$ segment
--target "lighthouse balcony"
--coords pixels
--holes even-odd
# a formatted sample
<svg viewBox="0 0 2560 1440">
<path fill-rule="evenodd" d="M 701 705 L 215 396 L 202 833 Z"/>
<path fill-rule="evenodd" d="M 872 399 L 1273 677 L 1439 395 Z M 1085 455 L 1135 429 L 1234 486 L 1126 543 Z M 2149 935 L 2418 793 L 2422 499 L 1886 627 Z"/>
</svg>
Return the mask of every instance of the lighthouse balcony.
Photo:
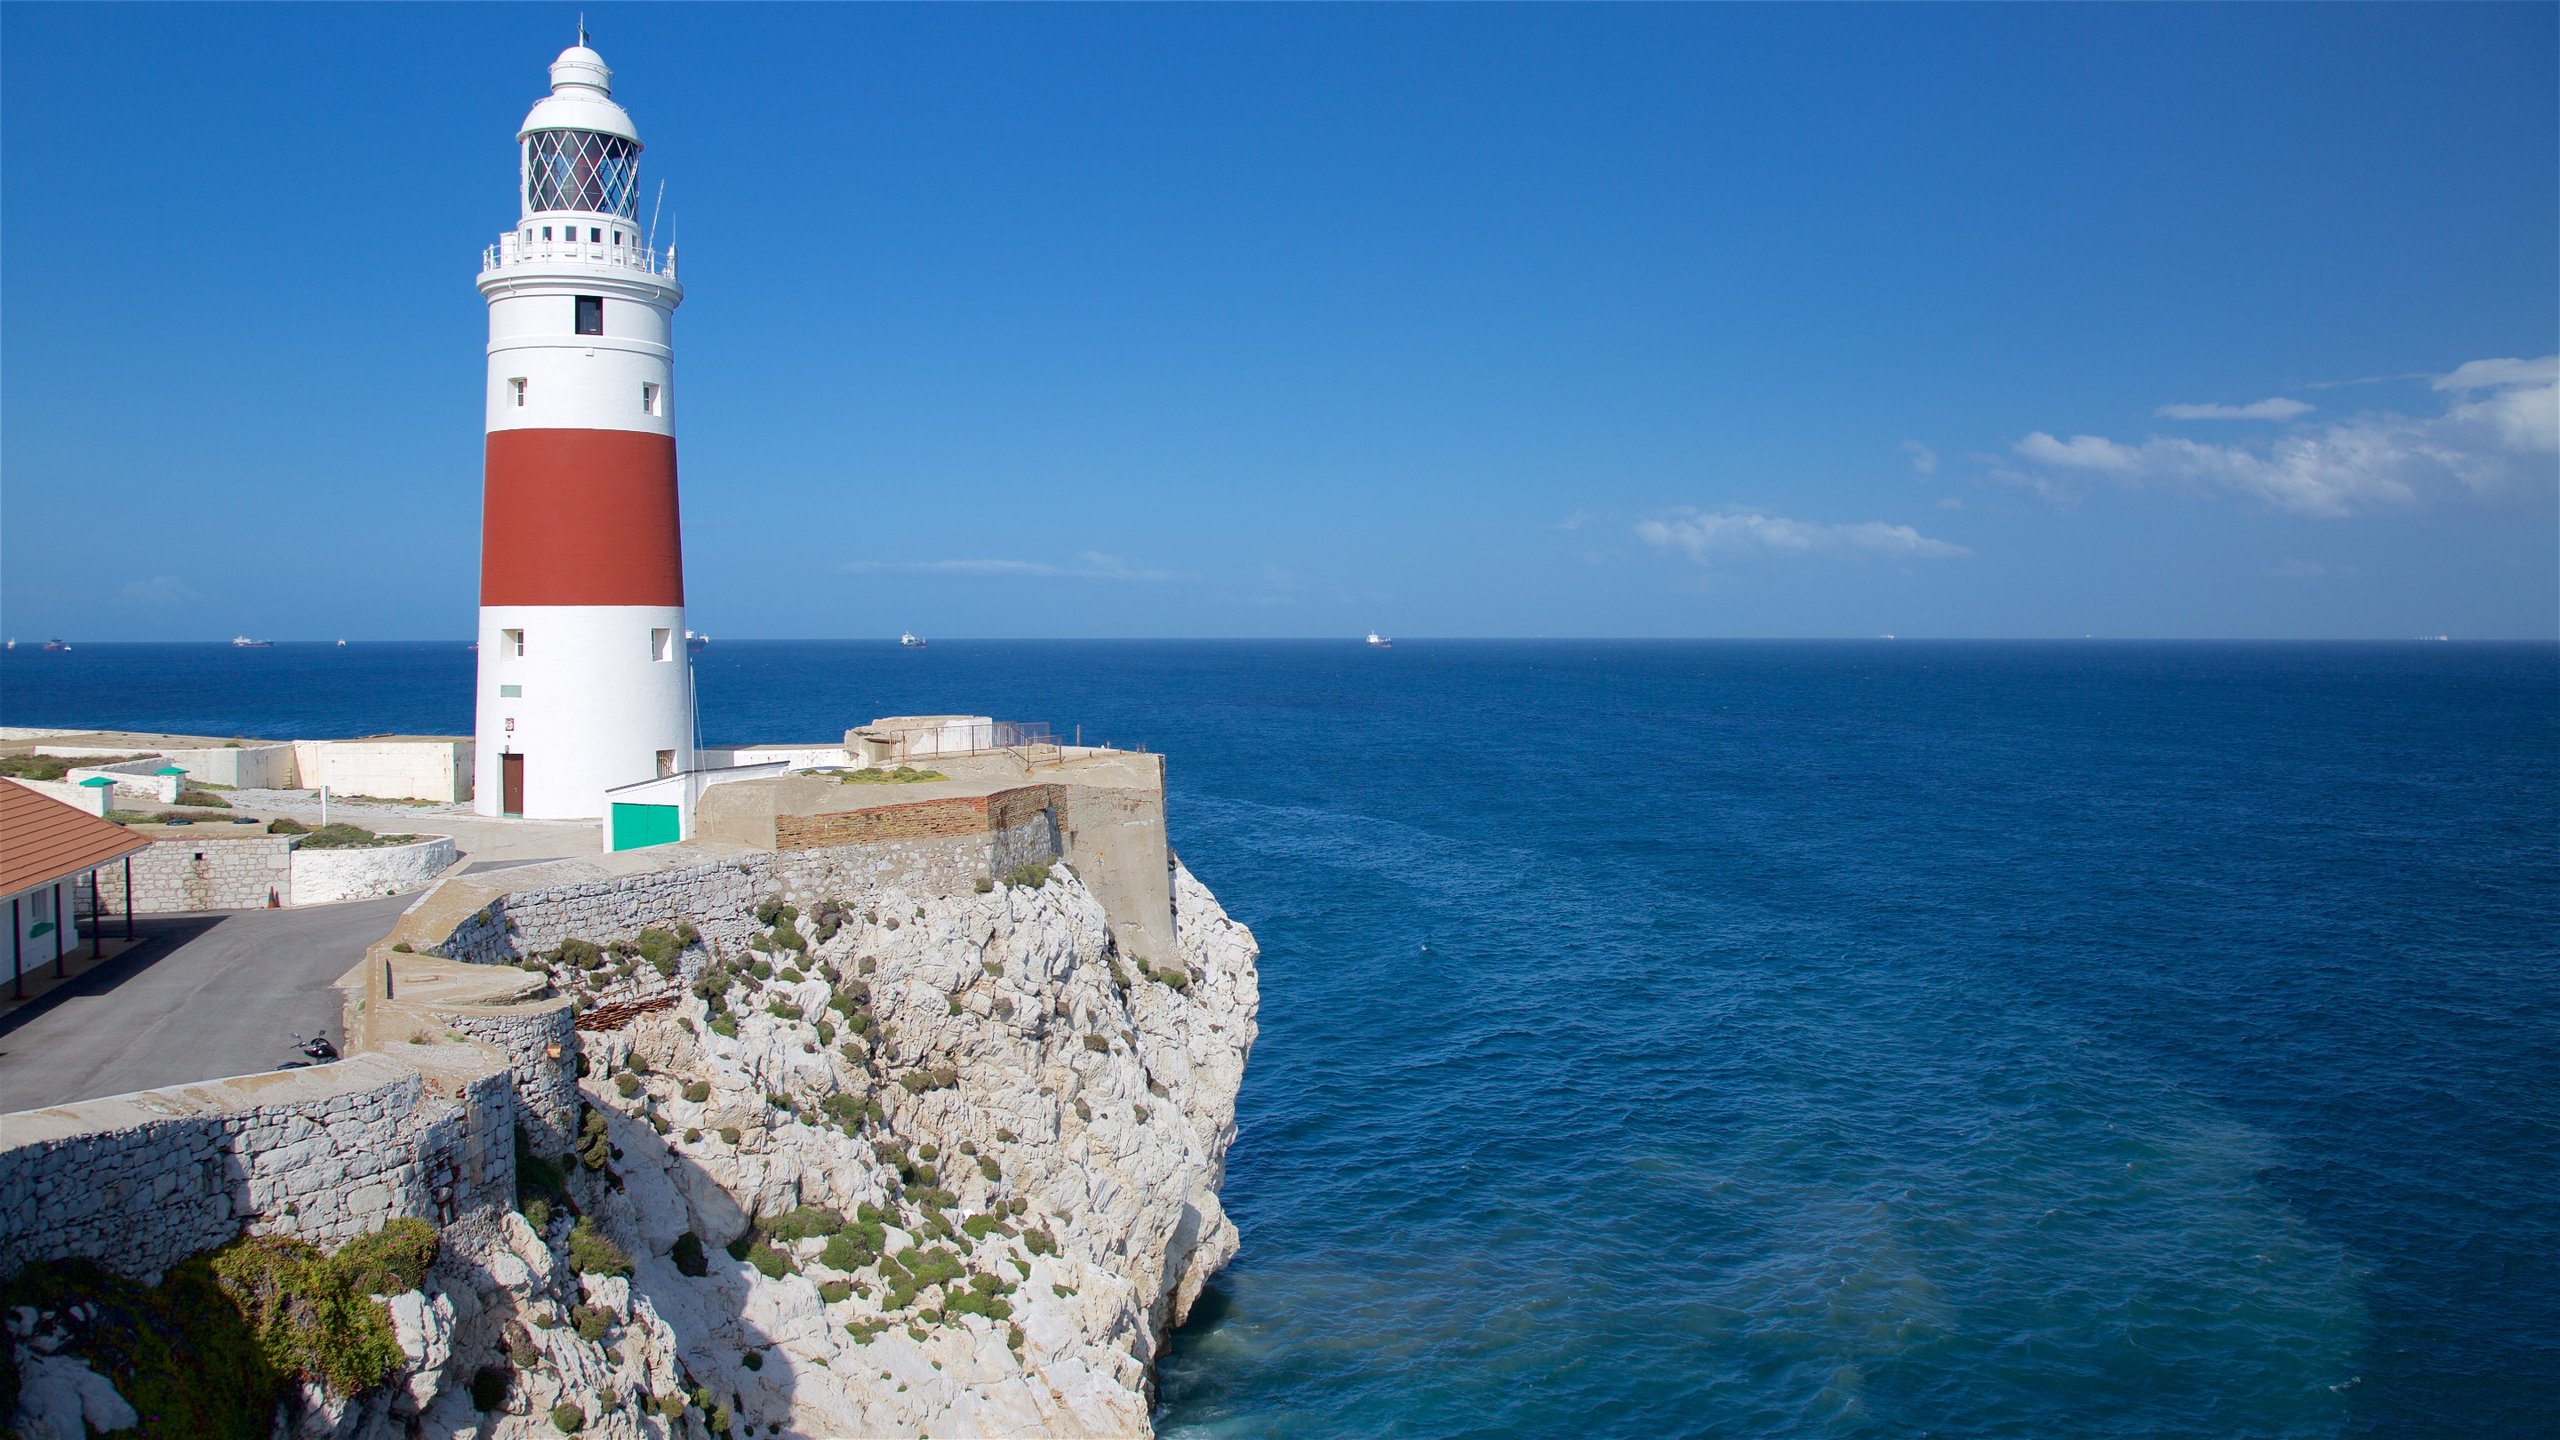
<svg viewBox="0 0 2560 1440">
<path fill-rule="evenodd" d="M 483 274 L 522 265 L 575 265 L 635 272 L 666 281 L 677 279 L 674 247 L 663 252 L 638 244 L 593 243 L 576 240 L 526 239 L 512 231 L 484 251 Z"/>
</svg>

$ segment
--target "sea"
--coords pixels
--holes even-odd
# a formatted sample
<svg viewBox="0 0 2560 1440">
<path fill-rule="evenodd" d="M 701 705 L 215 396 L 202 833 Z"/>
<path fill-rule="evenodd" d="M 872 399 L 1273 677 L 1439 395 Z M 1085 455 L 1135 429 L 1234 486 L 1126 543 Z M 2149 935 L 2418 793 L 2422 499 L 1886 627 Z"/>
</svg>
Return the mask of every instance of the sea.
<svg viewBox="0 0 2560 1440">
<path fill-rule="evenodd" d="M 1174 845 L 1261 943 L 1261 1022 L 1223 1192 L 1244 1242 L 1163 1361 L 1159 1426 L 1167 1436 L 2560 1436 L 2560 649 L 2549 645 L 1497 642 L 841 643 L 718 641 L 696 661 L 706 742 L 823 741 L 879 714 L 977 712 L 1167 754 Z M 273 647 L 98 645 L 0 659 L 0 720 L 256 736 L 468 731 L 473 656 L 459 643 Z"/>
</svg>

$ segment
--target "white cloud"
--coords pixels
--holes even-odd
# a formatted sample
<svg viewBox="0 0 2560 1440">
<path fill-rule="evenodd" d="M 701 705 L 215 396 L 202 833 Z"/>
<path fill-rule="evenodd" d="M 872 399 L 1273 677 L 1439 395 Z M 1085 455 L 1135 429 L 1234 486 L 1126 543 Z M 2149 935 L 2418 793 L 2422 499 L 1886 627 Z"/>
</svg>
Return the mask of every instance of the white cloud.
<svg viewBox="0 0 2560 1440">
<path fill-rule="evenodd" d="M 1931 447 L 1918 440 L 1905 440 L 1900 448 L 1909 458 L 1912 469 L 1919 475 L 1926 476 L 1934 474 L 1938 468 L 1938 456 Z"/>
<path fill-rule="evenodd" d="M 1143 581 L 1165 581 L 1186 578 L 1176 572 L 1132 567 L 1119 557 L 1088 550 L 1079 554 L 1071 564 L 1014 559 L 990 558 L 895 561 L 869 559 L 846 562 L 838 567 L 841 572 L 859 574 L 901 573 Z"/>
<path fill-rule="evenodd" d="M 2560 477 L 2560 358 L 2536 360 L 2475 360 L 2432 382 L 2448 399 L 2441 415 L 2413 417 L 2381 411 L 2318 424 L 2296 425 L 2255 444 L 2207 444 L 2176 437 L 2149 437 L 2135 444 L 2084 434 L 2064 440 L 2038 430 L 2013 444 L 2013 452 L 2035 470 L 1995 470 L 1994 477 L 2063 499 L 2070 495 L 2069 477 L 2095 477 L 2131 487 L 2229 492 L 2295 514 L 2338 518 L 2448 495 L 2493 496 L 2525 483 L 2548 486 Z"/>
<path fill-rule="evenodd" d="M 2560 382 L 2560 355 L 2530 360 L 2511 358 L 2478 360 L 2465 363 L 2449 374 L 2433 378 L 2432 387 L 2440 391 L 2467 391 L 2528 386 L 2548 387 Z"/>
<path fill-rule="evenodd" d="M 2185 420 L 2204 420 L 2213 419 L 2287 421 L 2311 411 L 2314 407 L 2305 402 L 2283 397 L 2275 397 L 2247 404 L 2235 406 L 2209 403 L 2163 405 L 2154 413 L 2161 418 Z"/>
<path fill-rule="evenodd" d="M 160 575 L 124 582 L 119 592 L 124 599 L 135 604 L 159 606 L 200 603 L 202 596 L 174 576 Z"/>
<path fill-rule="evenodd" d="M 1744 510 L 1703 511 L 1685 507 L 1642 522 L 1635 527 L 1637 537 L 1654 548 L 1680 553 L 1703 565 L 1719 554 L 1762 552 L 1794 555 L 1843 552 L 1910 558 L 1955 558 L 1972 554 L 1963 547 L 1922 535 L 1910 526 L 1873 522 L 1830 524 L 1801 521 Z"/>
</svg>

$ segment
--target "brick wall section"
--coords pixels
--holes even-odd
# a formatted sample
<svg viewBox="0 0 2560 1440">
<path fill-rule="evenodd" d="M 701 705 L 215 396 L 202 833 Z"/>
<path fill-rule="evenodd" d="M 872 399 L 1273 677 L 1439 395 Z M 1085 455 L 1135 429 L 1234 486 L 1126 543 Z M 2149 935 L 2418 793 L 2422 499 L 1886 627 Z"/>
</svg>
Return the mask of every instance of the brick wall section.
<svg viewBox="0 0 2560 1440">
<path fill-rule="evenodd" d="M 404 1215 L 447 1225 L 513 1203 L 516 1103 L 506 1068 L 472 1062 L 487 1051 L 447 1044 L 430 1072 L 371 1054 L 313 1070 L 216 1082 L 14 1116 L 0 1151 L 0 1277 L 34 1261 L 81 1254 L 133 1277 L 153 1274 L 243 1232 L 292 1235 L 331 1247 Z"/>
<path fill-rule="evenodd" d="M 1039 785 L 1006 790 L 985 796 L 938 799 L 813 815 L 778 815 L 775 820 L 776 845 L 784 851 L 924 838 L 953 838 L 998 832 L 1030 824 L 1059 805 L 1061 786 Z"/>
</svg>

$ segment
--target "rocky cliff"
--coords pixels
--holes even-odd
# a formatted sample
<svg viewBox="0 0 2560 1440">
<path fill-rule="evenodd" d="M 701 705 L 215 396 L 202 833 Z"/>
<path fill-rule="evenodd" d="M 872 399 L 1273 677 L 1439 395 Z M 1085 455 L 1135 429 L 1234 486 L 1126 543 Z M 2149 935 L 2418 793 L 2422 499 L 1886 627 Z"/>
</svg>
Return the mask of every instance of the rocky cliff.
<svg viewBox="0 0 2560 1440">
<path fill-rule="evenodd" d="M 770 896 L 757 906 L 743 949 L 701 938 L 742 932 L 730 915 L 628 937 L 578 938 L 523 962 L 582 1000 L 580 1113 L 570 1154 L 518 1156 L 519 1208 L 447 1226 L 437 1258 L 417 1287 L 381 1298 L 401 1355 L 385 1381 L 351 1396 L 306 1382 L 283 1427 L 300 1436 L 547 1436 L 1133 1435 L 1147 1433 L 1153 1361 L 1239 1238 L 1217 1200 L 1239 1083 L 1256 1031 L 1255 943 L 1186 871 L 1172 877 L 1177 967 L 1144 968 L 1116 952 L 1102 905 L 1069 871 L 1032 866 L 977 894 L 912 893 L 890 884 L 851 894 Z M 83 1306 L 71 1298 L 15 1316 L 16 1352 L 45 1382 L 18 1396 L 21 1428 L 79 1434 L 77 1415 L 122 1419 L 81 1369 Z"/>
</svg>

